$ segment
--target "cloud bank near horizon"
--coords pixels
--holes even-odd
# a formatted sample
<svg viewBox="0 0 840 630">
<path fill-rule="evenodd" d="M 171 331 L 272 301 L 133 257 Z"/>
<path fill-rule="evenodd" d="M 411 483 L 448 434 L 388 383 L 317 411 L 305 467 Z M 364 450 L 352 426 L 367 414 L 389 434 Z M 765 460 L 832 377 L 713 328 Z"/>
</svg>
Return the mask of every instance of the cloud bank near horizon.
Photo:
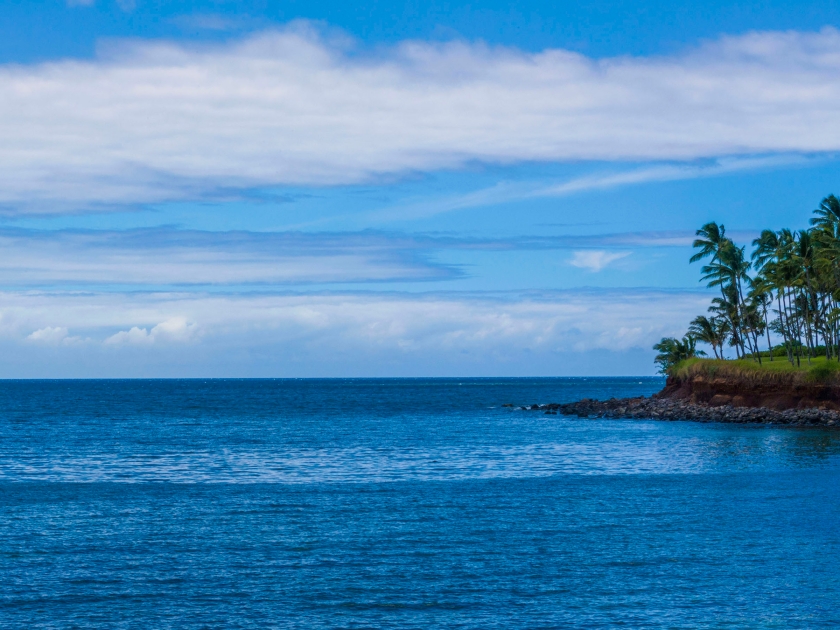
<svg viewBox="0 0 840 630">
<path fill-rule="evenodd" d="M 602 291 L 567 291 L 535 294 L 451 293 L 417 294 L 393 293 L 294 294 L 116 293 L 0 292 L 0 344 L 6 349 L 0 363 L 0 376 L 19 376 L 28 369 L 37 369 L 40 359 L 53 361 L 46 374 L 65 376 L 134 376 L 166 373 L 174 364 L 179 375 L 252 374 L 295 376 L 365 374 L 415 374 L 531 374 L 574 373 L 579 366 L 572 362 L 567 371 L 559 358 L 594 353 L 644 352 L 663 335 L 676 334 L 709 299 L 704 293 L 645 290 L 610 290 Z M 26 362 L 14 358 L 25 352 Z"/>
<path fill-rule="evenodd" d="M 359 51 L 345 38 L 332 38 L 301 22 L 280 30 L 260 33 L 222 45 L 196 46 L 157 41 L 123 42 L 93 61 L 64 60 L 32 65 L 0 66 L 0 202 L 8 212 L 54 212 L 235 195 L 244 190 L 282 186 L 321 186 L 364 183 L 409 173 L 461 167 L 472 162 L 505 164 L 533 161 L 685 161 L 726 156 L 840 151 L 840 32 L 829 27 L 817 33 L 760 32 L 713 41 L 693 50 L 669 57 L 592 59 L 562 49 L 533 53 L 469 42 L 431 43 L 415 41 L 372 51 Z"/>
</svg>

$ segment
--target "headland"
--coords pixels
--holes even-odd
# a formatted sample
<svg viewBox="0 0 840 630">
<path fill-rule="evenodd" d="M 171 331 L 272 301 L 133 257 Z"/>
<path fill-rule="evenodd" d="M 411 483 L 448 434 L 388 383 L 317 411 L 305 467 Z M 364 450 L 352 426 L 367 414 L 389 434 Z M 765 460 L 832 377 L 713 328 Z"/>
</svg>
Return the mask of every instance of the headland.
<svg viewBox="0 0 840 630">
<path fill-rule="evenodd" d="M 750 360 L 735 361 L 692 358 L 681 362 L 670 369 L 664 389 L 653 396 L 598 401 L 589 399 L 564 404 L 530 405 L 525 409 L 583 417 L 628 418 L 719 422 L 777 424 L 801 426 L 840 426 L 840 363 L 817 356 L 809 363 L 793 366 L 785 360 L 767 361 L 760 365 Z"/>
</svg>

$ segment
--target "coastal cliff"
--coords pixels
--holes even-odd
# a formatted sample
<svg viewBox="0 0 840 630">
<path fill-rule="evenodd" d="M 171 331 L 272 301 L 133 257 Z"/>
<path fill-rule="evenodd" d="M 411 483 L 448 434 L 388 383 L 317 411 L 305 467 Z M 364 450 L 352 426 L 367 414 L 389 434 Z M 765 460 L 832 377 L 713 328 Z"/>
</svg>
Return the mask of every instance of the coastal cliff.
<svg viewBox="0 0 840 630">
<path fill-rule="evenodd" d="M 531 405 L 525 409 L 583 417 L 625 418 L 745 423 L 782 424 L 800 426 L 840 426 L 840 366 L 822 361 L 796 369 L 780 363 L 770 367 L 754 365 L 743 361 L 690 360 L 678 365 L 668 376 L 663 390 L 651 397 L 602 400 L 587 399 L 565 404 Z"/>
<path fill-rule="evenodd" d="M 675 367 L 667 378 L 665 387 L 655 398 L 676 400 L 713 407 L 730 406 L 738 408 L 762 408 L 780 411 L 791 409 L 817 408 L 840 411 L 840 367 L 834 362 L 816 362 L 810 366 L 806 364 L 799 369 L 786 369 L 789 363 L 776 360 L 776 365 L 762 366 L 743 361 L 734 362 L 702 360 L 694 360 Z"/>
</svg>

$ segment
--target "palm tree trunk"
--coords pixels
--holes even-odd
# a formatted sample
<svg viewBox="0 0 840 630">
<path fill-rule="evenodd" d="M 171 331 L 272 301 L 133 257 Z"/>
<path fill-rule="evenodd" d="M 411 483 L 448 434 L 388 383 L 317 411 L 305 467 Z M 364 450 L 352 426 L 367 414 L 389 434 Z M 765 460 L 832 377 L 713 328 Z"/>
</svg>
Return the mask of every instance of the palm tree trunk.
<svg viewBox="0 0 840 630">
<path fill-rule="evenodd" d="M 785 288 L 782 286 L 777 288 L 777 299 L 779 319 L 781 326 L 783 341 L 787 356 L 789 361 L 793 366 L 793 358 L 791 350 L 791 345 L 788 333 L 788 323 L 783 300 L 783 296 L 785 292 Z"/>
<path fill-rule="evenodd" d="M 740 277 L 736 274 L 734 278 L 736 291 L 736 312 L 741 328 L 741 335 L 739 335 L 742 345 L 742 352 L 746 357 L 746 353 L 744 350 L 744 338 L 746 338 L 747 345 L 751 347 L 751 341 L 749 337 L 749 331 L 746 330 L 746 321 L 743 297 Z M 751 353 L 754 351 L 750 348 Z"/>
<path fill-rule="evenodd" d="M 768 319 L 767 310 L 767 305 L 766 300 L 763 304 L 763 316 L 765 324 L 765 330 L 767 338 L 769 355 L 771 363 L 774 359 L 773 358 L 772 344 L 771 344 L 769 323 Z M 769 299 L 772 301 L 772 294 Z"/>
<path fill-rule="evenodd" d="M 795 354 L 797 368 L 800 364 L 801 332 L 801 326 L 799 322 L 799 318 L 794 314 L 794 303 L 793 299 L 794 291 L 791 287 L 789 294 L 786 290 L 786 298 L 787 302 L 786 306 L 787 310 L 787 318 L 790 325 L 789 329 L 792 335 L 795 333 L 795 339 L 792 339 L 792 350 Z"/>
</svg>

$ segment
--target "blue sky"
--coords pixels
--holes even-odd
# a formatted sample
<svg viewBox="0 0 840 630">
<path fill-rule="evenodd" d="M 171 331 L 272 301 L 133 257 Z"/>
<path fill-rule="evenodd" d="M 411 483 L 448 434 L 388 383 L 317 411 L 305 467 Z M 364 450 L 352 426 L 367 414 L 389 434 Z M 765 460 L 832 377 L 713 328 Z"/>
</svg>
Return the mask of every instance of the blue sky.
<svg viewBox="0 0 840 630">
<path fill-rule="evenodd" d="M 0 13 L 0 377 L 201 376 L 639 375 L 654 373 L 650 346 L 662 336 L 680 334 L 709 299 L 688 259 L 693 229 L 712 219 L 745 244 L 762 228 L 805 227 L 810 210 L 837 187 L 840 131 L 840 8 L 831 2 L 365 3 L 76 1 L 2 3 Z"/>
</svg>

